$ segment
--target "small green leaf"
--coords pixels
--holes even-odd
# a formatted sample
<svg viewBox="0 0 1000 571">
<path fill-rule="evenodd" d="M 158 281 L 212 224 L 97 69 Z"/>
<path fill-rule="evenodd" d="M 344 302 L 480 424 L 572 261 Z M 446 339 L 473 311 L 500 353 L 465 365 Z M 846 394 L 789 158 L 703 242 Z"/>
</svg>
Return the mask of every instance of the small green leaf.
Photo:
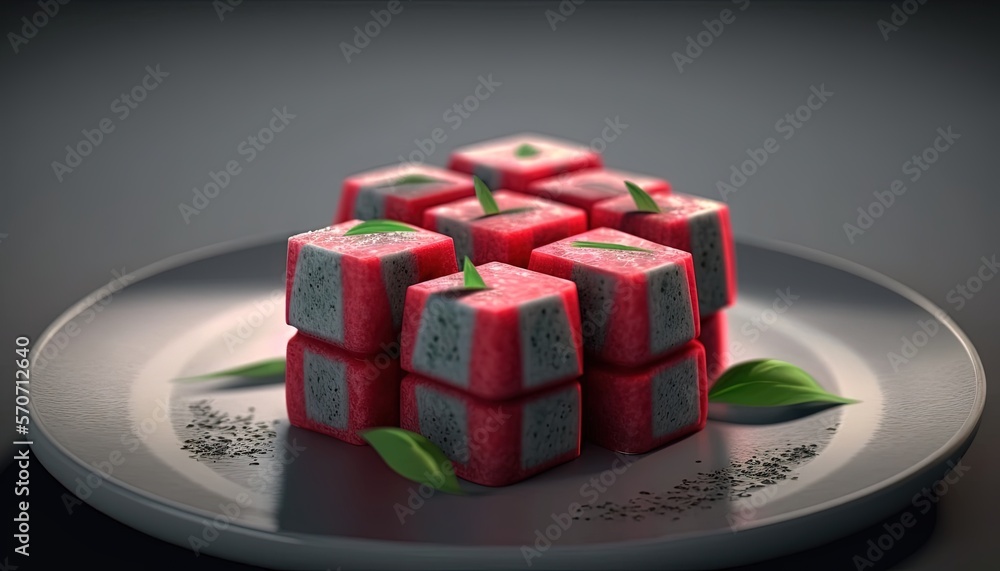
<svg viewBox="0 0 1000 571">
<path fill-rule="evenodd" d="M 390 183 L 391 186 L 398 186 L 416 184 L 423 184 L 437 182 L 440 180 L 429 176 L 421 174 L 410 174 L 408 175 L 404 175 Z"/>
<path fill-rule="evenodd" d="M 487 285 L 467 255 L 464 259 L 463 269 L 464 285 L 465 289 L 487 289 Z"/>
<path fill-rule="evenodd" d="M 522 144 L 515 149 L 514 153 L 517 158 L 527 158 L 534 157 L 542 152 L 536 147 L 532 145 L 528 144 Z"/>
<path fill-rule="evenodd" d="M 726 370 L 715 383 L 708 396 L 710 402 L 714 402 L 750 406 L 782 406 L 806 403 L 819 403 L 850 404 L 858 401 L 829 393 L 807 373 L 800 368 L 785 362 L 773 359 L 760 359 L 737 364 Z"/>
<path fill-rule="evenodd" d="M 637 185 L 629 181 L 624 181 L 625 184 L 639 211 L 658 213 L 662 211 L 652 197 Z"/>
<path fill-rule="evenodd" d="M 594 248 L 616 250 L 647 252 L 652 252 L 652 250 L 627 245 L 592 241 L 573 241 L 570 246 L 585 248 Z"/>
<path fill-rule="evenodd" d="M 391 220 L 373 219 L 361 223 L 353 227 L 346 232 L 343 236 L 350 236 L 377 233 L 400 232 L 416 232 L 417 230 L 410 226 L 396 221 Z"/>
<path fill-rule="evenodd" d="M 211 373 L 179 379 L 184 381 L 191 380 L 202 380 L 229 377 L 258 378 L 281 375 L 285 375 L 286 361 L 285 357 L 279 357 Z"/>
<path fill-rule="evenodd" d="M 486 215 L 498 214 L 500 210 L 489 188 L 478 176 L 473 176 L 476 196 Z"/>
<path fill-rule="evenodd" d="M 366 429 L 360 434 L 375 450 L 390 468 L 400 475 L 412 481 L 428 485 L 438 490 L 454 494 L 464 494 L 460 487 L 451 462 L 438 447 L 420 434 L 394 427 Z"/>
</svg>

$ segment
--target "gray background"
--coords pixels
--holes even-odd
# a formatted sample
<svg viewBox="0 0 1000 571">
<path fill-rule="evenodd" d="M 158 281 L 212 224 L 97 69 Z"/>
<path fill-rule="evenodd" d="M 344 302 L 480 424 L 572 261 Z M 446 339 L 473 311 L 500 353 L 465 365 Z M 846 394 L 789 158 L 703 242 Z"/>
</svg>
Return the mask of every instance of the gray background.
<svg viewBox="0 0 1000 571">
<path fill-rule="evenodd" d="M 875 23 L 892 15 L 890 3 L 762 3 L 651 3 L 589 1 L 552 29 L 544 14 L 559 3 L 403 3 L 403 10 L 348 64 L 339 48 L 386 3 L 244 3 L 220 20 L 210 3 L 68 3 L 15 54 L 8 44 L 0 48 L 6 132 L 0 143 L 4 164 L 0 221 L 0 343 L 37 334 L 67 307 L 113 278 L 111 270 L 131 270 L 194 248 L 248 236 L 287 234 L 329 223 L 344 175 L 399 160 L 440 126 L 448 137 L 427 160 L 441 166 L 454 146 L 528 129 L 584 142 L 600 136 L 607 118 L 629 125 L 603 152 L 609 165 L 665 176 L 680 191 L 719 199 L 715 184 L 768 137 L 778 137 L 780 149 L 729 199 L 736 235 L 773 238 L 811 247 L 859 262 L 904 282 L 947 310 L 972 339 L 990 373 L 1000 366 L 994 327 L 1000 311 L 1000 280 L 991 281 L 960 310 L 945 297 L 1000 249 L 995 181 L 998 130 L 995 7 L 927 1 L 886 42 Z M 935 528 L 922 546 L 894 569 L 982 568 L 1000 556 L 992 531 L 995 527 L 998 426 L 993 398 L 966 461 L 972 469 L 940 505 Z M 962 137 L 852 244 L 842 228 L 902 173 L 903 162 L 932 144 L 937 129 L 951 126 Z M 177 207 L 231 160 L 240 160 L 244 171 L 201 213 L 186 224 Z M 60 183 L 50 167 L 104 117 L 112 117 L 116 129 Z M 737 17 L 681 74 L 670 57 L 726 7 Z M 267 125 L 274 106 L 297 117 L 249 165 L 236 149 L 240 142 Z M 124 121 L 110 110 L 111 101 L 140 82 L 149 64 L 170 74 Z M 805 102 L 813 85 L 835 93 L 787 142 L 775 130 L 775 121 Z M 456 130 L 442 115 L 488 75 L 501 84 Z M 20 18 L 39 10 L 34 4 L 4 4 L 3 33 L 20 30 Z M 85 520 L 66 520 L 67 530 Z"/>
</svg>

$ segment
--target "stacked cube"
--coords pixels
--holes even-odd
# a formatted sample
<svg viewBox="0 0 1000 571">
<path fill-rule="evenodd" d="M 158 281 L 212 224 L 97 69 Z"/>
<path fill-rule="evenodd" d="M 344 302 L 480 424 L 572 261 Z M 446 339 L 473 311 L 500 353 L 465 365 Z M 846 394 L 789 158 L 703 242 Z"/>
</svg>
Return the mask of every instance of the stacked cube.
<svg viewBox="0 0 1000 571">
<path fill-rule="evenodd" d="M 351 220 L 332 226 L 289 238 L 286 283 L 286 322 L 299 330 L 290 341 L 287 349 L 286 400 L 290 420 L 293 425 L 327 434 L 355 444 L 364 444 L 357 431 L 376 426 L 398 425 L 400 370 L 398 339 L 402 324 L 403 304 L 407 289 L 412 284 L 452 273 L 457 269 L 452 241 L 446 236 L 412 227 L 410 231 L 400 231 L 344 235 L 363 221 Z"/>
<path fill-rule="evenodd" d="M 643 453 L 702 429 L 706 422 L 708 384 L 725 367 L 726 323 L 723 311 L 735 297 L 734 246 L 725 204 L 676 193 L 663 178 L 604 168 L 600 155 L 587 147 L 538 135 L 522 134 L 455 149 L 447 168 L 404 164 L 350 176 L 344 183 L 334 227 L 290 238 L 288 269 L 288 322 L 301 330 L 288 345 L 288 409 L 294 424 L 359 444 L 358 430 L 379 425 L 397 425 L 421 433 L 453 460 L 458 476 L 485 485 L 507 485 L 578 457 L 581 436 L 601 446 L 627 453 Z M 424 229 L 344 237 L 346 230 L 371 218 L 396 220 Z M 486 288 L 467 287 L 458 269 L 467 256 L 478 268 Z M 645 189 L 660 211 L 639 210 L 624 181 Z M 487 212 L 473 185 L 474 175 L 489 185 L 498 211 Z"/>
</svg>

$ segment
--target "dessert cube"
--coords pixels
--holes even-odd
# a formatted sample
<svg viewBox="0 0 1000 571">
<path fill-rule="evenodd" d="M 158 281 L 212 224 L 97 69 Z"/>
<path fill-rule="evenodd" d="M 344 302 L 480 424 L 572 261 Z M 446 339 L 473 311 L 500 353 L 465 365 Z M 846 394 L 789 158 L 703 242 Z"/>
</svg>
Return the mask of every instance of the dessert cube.
<svg viewBox="0 0 1000 571">
<path fill-rule="evenodd" d="M 499 214 L 485 215 L 482 206 L 476 198 L 469 198 L 428 209 L 425 214 L 423 227 L 453 237 L 458 261 L 467 256 L 476 264 L 498 261 L 521 267 L 527 267 L 532 249 L 536 247 L 586 230 L 586 214 L 581 209 L 523 194 L 501 190 L 492 194 L 500 210 Z"/>
<path fill-rule="evenodd" d="M 432 166 L 404 163 L 353 175 L 344 180 L 338 211 L 334 223 L 344 222 L 353 219 L 393 219 L 421 226 L 424 212 L 429 207 L 474 195 L 474 190 L 471 178 L 451 171 Z"/>
<path fill-rule="evenodd" d="M 400 423 L 402 428 L 419 433 L 438 446 L 452 462 L 457 476 L 482 485 L 499 486 L 511 484 L 575 458 L 580 454 L 581 418 L 580 385 L 574 381 L 518 398 L 498 402 L 485 400 L 416 375 L 407 375 L 402 382 Z"/>
<path fill-rule="evenodd" d="M 453 273 L 457 268 L 452 240 L 446 236 L 420 229 L 410 232 L 403 231 L 345 236 L 346 232 L 362 221 L 353 220 L 330 227 L 293 236 L 288 241 L 286 288 L 286 322 L 306 334 L 320 338 L 347 350 L 362 353 L 376 353 L 385 344 L 397 342 L 401 325 L 406 288 L 415 283 Z"/>
<path fill-rule="evenodd" d="M 524 192 L 547 199 L 582 208 L 590 215 L 593 206 L 600 201 L 628 195 L 624 181 L 628 180 L 638 185 L 649 194 L 670 193 L 672 185 L 666 180 L 646 175 L 601 168 L 591 168 L 566 173 L 553 177 L 537 180 L 529 184 Z"/>
<path fill-rule="evenodd" d="M 594 206 L 591 221 L 594 227 L 608 226 L 665 245 L 691 252 L 694 262 L 700 312 L 705 317 L 733 303 L 736 292 L 735 248 L 732 235 L 728 207 L 723 203 L 690 195 L 660 193 L 651 196 L 661 209 L 659 213 L 638 211 L 632 198 L 628 196 L 602 201 Z"/>
<path fill-rule="evenodd" d="M 583 396 L 584 438 L 601 446 L 622 453 L 643 453 L 704 428 L 707 417 L 707 381 L 704 349 L 697 341 L 693 341 L 668 357 L 649 366 L 632 369 L 589 363 L 581 381 Z"/>
<path fill-rule="evenodd" d="M 637 366 L 651 362 L 693 339 L 699 334 L 699 315 L 693 263 L 691 253 L 658 244 L 610 228 L 599 228 L 535 249 L 531 255 L 529 269 L 573 281 L 577 285 L 584 347 L 588 355 L 623 366 Z M 622 245 L 645 250 L 640 251 L 573 246 L 577 241 Z"/>
<path fill-rule="evenodd" d="M 287 346 L 286 404 L 291 425 L 332 436 L 356 445 L 364 445 L 365 441 L 357 434 L 359 430 L 381 426 L 399 426 L 399 388 L 402 376 L 397 354 L 383 353 L 367 356 L 353 354 L 300 333 L 292 337 Z"/>
<path fill-rule="evenodd" d="M 582 373 L 580 320 L 576 286 L 573 282 L 494 261 L 477 268 L 488 289 L 464 289 L 462 273 L 458 273 L 411 286 L 407 291 L 401 343 L 403 369 L 462 389 L 473 395 L 490 399 L 505 399 L 577 377 Z"/>
<path fill-rule="evenodd" d="M 461 172 L 477 175 L 492 189 L 503 188 L 516 191 L 524 191 L 529 183 L 535 180 L 585 168 L 599 167 L 603 164 L 600 154 L 583 145 L 530 133 L 524 133 L 458 148 L 451 154 L 449 168 Z"/>
</svg>

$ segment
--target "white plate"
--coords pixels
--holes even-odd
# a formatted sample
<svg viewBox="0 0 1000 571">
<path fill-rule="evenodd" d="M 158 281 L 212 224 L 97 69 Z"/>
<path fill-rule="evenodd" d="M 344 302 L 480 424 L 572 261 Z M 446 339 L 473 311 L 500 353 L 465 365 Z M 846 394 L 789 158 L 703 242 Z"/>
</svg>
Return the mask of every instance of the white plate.
<svg viewBox="0 0 1000 571">
<path fill-rule="evenodd" d="M 770 356 L 800 364 L 830 390 L 863 401 L 780 423 L 750 425 L 710 420 L 706 430 L 664 449 L 623 460 L 605 449 L 585 444 L 581 458 L 508 488 L 484 488 L 465 483 L 475 493 L 461 497 L 436 494 L 423 500 L 418 487 L 392 473 L 369 447 L 358 447 L 288 426 L 281 382 L 224 380 L 182 385 L 171 380 L 283 354 L 291 330 L 283 322 L 284 239 L 249 245 L 217 247 L 162 262 L 137 273 L 137 280 L 108 299 L 78 303 L 55 322 L 33 348 L 32 399 L 34 451 L 56 478 L 104 513 L 151 535 L 221 557 L 278 568 L 625 568 L 696 569 L 748 563 L 819 545 L 871 524 L 908 503 L 917 490 L 941 477 L 971 443 L 984 404 L 985 384 L 981 363 L 965 336 L 935 307 L 904 286 L 845 261 L 790 246 L 739 244 L 739 300 L 727 313 L 733 360 Z M 189 439 L 200 450 L 234 431 L 240 433 L 222 446 L 225 458 L 208 458 L 182 448 Z M 579 520 L 563 517 L 574 503 L 591 506 Z M 922 346 L 901 354 L 904 337 Z M 754 463 L 775 455 L 779 468 Z M 891 364 L 889 352 L 906 357 L 909 362 Z"/>
</svg>

